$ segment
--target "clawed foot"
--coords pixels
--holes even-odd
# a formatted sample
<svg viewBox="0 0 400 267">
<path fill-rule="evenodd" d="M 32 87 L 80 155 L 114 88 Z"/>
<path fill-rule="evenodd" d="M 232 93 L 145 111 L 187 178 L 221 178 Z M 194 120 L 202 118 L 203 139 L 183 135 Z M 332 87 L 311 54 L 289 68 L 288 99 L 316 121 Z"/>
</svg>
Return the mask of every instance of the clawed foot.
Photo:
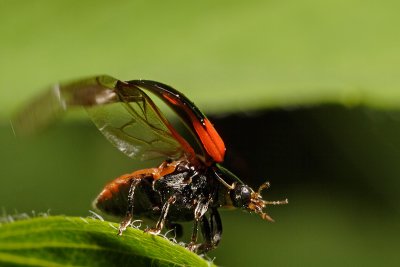
<svg viewBox="0 0 400 267">
<path fill-rule="evenodd" d="M 130 224 L 132 219 L 132 215 L 127 215 L 124 219 L 120 224 L 118 232 L 118 235 L 121 236 L 122 234 Z"/>
<path fill-rule="evenodd" d="M 209 251 L 213 249 L 215 246 L 211 244 L 207 243 L 200 244 L 196 244 L 193 242 L 191 242 L 185 247 L 189 250 L 196 253 L 204 253 Z"/>
<path fill-rule="evenodd" d="M 161 231 L 161 229 L 155 227 L 153 228 L 148 228 L 143 231 L 146 233 L 152 234 L 154 235 L 158 235 Z"/>
<path fill-rule="evenodd" d="M 198 248 L 200 245 L 201 244 L 196 244 L 193 242 L 189 242 L 191 243 L 187 244 L 186 248 L 191 251 L 194 252 L 196 252 Z"/>
</svg>

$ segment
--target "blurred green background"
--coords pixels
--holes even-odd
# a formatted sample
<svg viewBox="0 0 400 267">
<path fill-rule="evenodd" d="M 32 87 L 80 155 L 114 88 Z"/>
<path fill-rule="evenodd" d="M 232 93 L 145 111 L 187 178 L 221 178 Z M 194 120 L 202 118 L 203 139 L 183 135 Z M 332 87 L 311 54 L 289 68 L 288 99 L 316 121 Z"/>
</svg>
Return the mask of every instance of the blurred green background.
<svg viewBox="0 0 400 267">
<path fill-rule="evenodd" d="M 170 1 L 4 1 L 0 3 L 0 141 L 0 204 L 8 213 L 52 210 L 52 214 L 87 216 L 94 198 L 106 182 L 119 175 L 150 164 L 130 160 L 111 146 L 82 113 L 75 117 L 60 122 L 39 136 L 21 140 L 14 137 L 9 121 L 10 115 L 27 100 L 51 83 L 97 74 L 108 74 L 124 80 L 143 78 L 156 80 L 169 84 L 182 91 L 209 115 L 224 139 L 228 149 L 226 164 L 254 188 L 268 178 L 273 187 L 264 195 L 268 200 L 289 198 L 289 206 L 269 208 L 269 213 L 277 222 L 273 224 L 262 221 L 259 217 L 238 211 L 223 211 L 224 236 L 219 248 L 209 255 L 220 266 L 398 266 L 400 243 L 400 109 L 400 22 L 398 1 L 305 1 L 208 1 L 194 2 Z"/>
</svg>

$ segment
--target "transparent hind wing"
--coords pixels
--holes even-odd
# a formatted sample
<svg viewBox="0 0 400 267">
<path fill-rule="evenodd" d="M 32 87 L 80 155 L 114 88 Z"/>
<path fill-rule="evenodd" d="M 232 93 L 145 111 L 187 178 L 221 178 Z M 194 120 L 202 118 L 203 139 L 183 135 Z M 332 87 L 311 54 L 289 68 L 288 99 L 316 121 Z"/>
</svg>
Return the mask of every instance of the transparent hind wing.
<svg viewBox="0 0 400 267">
<path fill-rule="evenodd" d="M 70 83 L 60 84 L 37 98 L 18 114 L 12 122 L 17 133 L 28 134 L 46 126 L 70 109 L 79 106 L 84 107 L 97 127 L 114 146 L 131 158 L 148 159 L 163 157 L 178 158 L 186 154 L 194 154 L 193 150 L 187 142 L 176 131 L 148 96 L 136 86 L 127 84 L 109 76 L 99 76 Z"/>
</svg>

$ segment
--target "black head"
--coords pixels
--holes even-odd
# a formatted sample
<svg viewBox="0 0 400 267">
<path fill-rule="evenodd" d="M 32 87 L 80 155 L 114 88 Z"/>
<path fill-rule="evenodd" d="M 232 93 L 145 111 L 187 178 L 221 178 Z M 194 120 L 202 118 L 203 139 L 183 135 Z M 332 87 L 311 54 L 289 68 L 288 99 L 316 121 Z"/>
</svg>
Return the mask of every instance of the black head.
<svg viewBox="0 0 400 267">
<path fill-rule="evenodd" d="M 242 184 L 236 184 L 232 190 L 230 190 L 230 196 L 233 206 L 243 208 L 247 208 L 249 204 L 250 202 L 251 204 L 251 196 L 253 191 L 249 186 Z"/>
<path fill-rule="evenodd" d="M 274 205 L 287 204 L 288 200 L 286 199 L 282 201 L 266 201 L 262 199 L 261 190 L 269 188 L 270 184 L 267 182 L 261 185 L 256 192 L 249 186 L 244 184 L 239 178 L 229 171 L 223 167 L 217 164 L 215 171 L 216 176 L 219 181 L 227 188 L 229 193 L 229 197 L 231 201 L 233 206 L 238 208 L 242 208 L 248 211 L 257 213 L 264 219 L 270 221 L 274 221 L 268 214 L 263 211 L 266 205 Z"/>
</svg>

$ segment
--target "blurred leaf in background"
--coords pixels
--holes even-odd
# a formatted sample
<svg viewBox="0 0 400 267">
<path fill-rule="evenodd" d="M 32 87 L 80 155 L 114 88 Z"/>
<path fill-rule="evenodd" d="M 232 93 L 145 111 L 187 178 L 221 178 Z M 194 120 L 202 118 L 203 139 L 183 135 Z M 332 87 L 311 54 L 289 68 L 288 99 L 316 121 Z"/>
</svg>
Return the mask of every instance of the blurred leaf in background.
<svg viewBox="0 0 400 267">
<path fill-rule="evenodd" d="M 270 209 L 270 213 L 277 222 L 271 225 L 256 217 L 236 211 L 223 213 L 224 233 L 221 245 L 211 256 L 216 258 L 215 263 L 224 266 L 344 266 L 397 266 L 399 261 L 400 204 L 400 113 L 400 66 L 399 1 L 374 1 L 224 1 L 180 2 L 176 1 L 61 1 L 33 1 L 0 1 L 0 128 L 1 152 L 0 205 L 10 212 L 45 211 L 52 208 L 52 214 L 87 215 L 92 200 L 107 181 L 119 175 L 152 164 L 132 161 L 113 148 L 87 120 L 69 120 L 56 126 L 38 137 L 22 140 L 16 139 L 8 122 L 10 115 L 27 100 L 51 83 L 104 73 L 125 80 L 143 78 L 161 81 L 181 90 L 206 113 L 214 115 L 213 122 L 224 138 L 228 148 L 226 164 L 254 187 L 268 178 L 273 185 L 265 198 L 289 197 L 290 206 Z"/>
</svg>

